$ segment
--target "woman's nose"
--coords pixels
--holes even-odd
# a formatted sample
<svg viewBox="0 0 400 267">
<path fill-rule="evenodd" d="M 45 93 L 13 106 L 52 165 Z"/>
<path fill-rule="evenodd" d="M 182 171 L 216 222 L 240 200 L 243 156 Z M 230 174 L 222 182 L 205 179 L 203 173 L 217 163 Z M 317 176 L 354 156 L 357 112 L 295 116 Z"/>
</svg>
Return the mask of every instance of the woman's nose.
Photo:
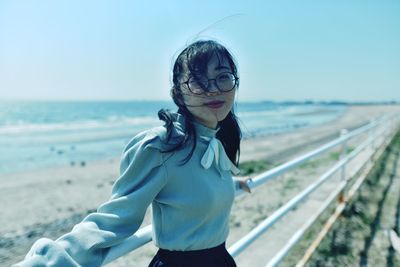
<svg viewBox="0 0 400 267">
<path fill-rule="evenodd" d="M 206 94 L 208 95 L 212 95 L 219 94 L 220 92 L 216 84 L 216 81 L 214 80 L 210 80 L 207 88 Z"/>
</svg>

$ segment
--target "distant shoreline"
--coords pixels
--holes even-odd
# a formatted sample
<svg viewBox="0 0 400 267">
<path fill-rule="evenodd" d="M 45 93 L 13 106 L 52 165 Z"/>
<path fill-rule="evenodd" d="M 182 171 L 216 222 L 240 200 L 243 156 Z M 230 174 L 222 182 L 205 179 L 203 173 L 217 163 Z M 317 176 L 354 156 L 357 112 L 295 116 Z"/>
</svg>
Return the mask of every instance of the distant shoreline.
<svg viewBox="0 0 400 267">
<path fill-rule="evenodd" d="M 263 103 L 287 105 L 345 105 L 362 106 L 391 105 L 400 105 L 400 100 L 393 100 L 371 101 L 362 101 L 340 100 L 274 100 L 270 100 L 267 99 L 263 100 L 240 100 L 239 103 Z M 0 103 L 5 102 L 29 102 L 44 103 L 48 102 L 57 103 L 69 103 L 67 102 L 90 103 L 96 102 L 105 103 L 120 103 L 157 102 L 161 104 L 173 104 L 172 100 L 168 99 L 164 100 L 165 99 L 111 99 L 113 100 L 105 99 L 40 99 L 14 99 L 0 98 Z"/>
</svg>

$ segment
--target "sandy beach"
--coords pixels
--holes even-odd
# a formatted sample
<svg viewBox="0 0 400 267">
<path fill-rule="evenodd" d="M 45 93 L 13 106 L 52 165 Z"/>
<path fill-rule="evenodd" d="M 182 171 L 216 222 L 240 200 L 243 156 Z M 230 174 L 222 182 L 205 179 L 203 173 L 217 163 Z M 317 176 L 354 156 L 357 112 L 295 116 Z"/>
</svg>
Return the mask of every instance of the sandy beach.
<svg viewBox="0 0 400 267">
<path fill-rule="evenodd" d="M 7 266 L 22 259 L 34 241 L 41 237 L 48 237 L 54 239 L 68 231 L 87 214 L 109 198 L 112 184 L 118 176 L 119 164 L 119 158 L 109 160 L 86 162 L 85 166 L 78 165 L 72 166 L 68 165 L 59 167 L 0 176 L 0 202 L 2 206 L 2 213 L 0 217 L 0 266 Z M 241 161 L 262 160 L 277 164 L 297 156 L 339 136 L 341 129 L 351 130 L 385 114 L 392 112 L 400 112 L 400 106 L 383 106 L 349 106 L 347 111 L 339 118 L 329 123 L 315 127 L 299 129 L 288 133 L 249 139 L 242 142 L 241 149 Z M 228 240 L 228 245 L 232 244 L 247 232 L 260 220 L 270 213 L 291 195 L 295 191 L 313 178 L 310 174 L 316 174 L 327 164 L 331 164 L 329 156 L 313 168 L 305 168 L 296 172 L 294 176 L 284 175 L 275 182 L 258 188 L 250 195 L 236 199 L 232 212 L 231 225 L 231 234 Z M 146 266 L 156 250 L 153 244 L 148 244 L 142 248 L 110 264 L 109 266 L 127 266 L 129 262 L 135 266 Z M 285 197 L 274 188 L 279 185 L 283 186 L 287 189 Z M 252 266 L 243 257 L 238 260 L 238 266 Z M 150 224 L 150 210 L 142 225 Z M 263 248 L 252 247 L 252 253 L 261 253 Z M 260 266 L 265 265 L 264 260 Z"/>
</svg>

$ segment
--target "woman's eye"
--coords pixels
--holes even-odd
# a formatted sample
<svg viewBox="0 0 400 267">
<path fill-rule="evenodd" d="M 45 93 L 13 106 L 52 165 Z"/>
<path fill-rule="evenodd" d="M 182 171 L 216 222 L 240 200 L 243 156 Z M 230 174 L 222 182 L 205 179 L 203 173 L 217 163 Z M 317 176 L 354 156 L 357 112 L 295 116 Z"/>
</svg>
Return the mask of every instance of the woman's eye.
<svg viewBox="0 0 400 267">
<path fill-rule="evenodd" d="M 189 86 L 197 89 L 200 88 L 206 87 L 207 83 L 207 80 L 195 79 L 191 79 L 189 82 Z"/>
<path fill-rule="evenodd" d="M 218 80 L 229 80 L 231 78 L 229 74 L 222 74 L 218 76 Z"/>
</svg>

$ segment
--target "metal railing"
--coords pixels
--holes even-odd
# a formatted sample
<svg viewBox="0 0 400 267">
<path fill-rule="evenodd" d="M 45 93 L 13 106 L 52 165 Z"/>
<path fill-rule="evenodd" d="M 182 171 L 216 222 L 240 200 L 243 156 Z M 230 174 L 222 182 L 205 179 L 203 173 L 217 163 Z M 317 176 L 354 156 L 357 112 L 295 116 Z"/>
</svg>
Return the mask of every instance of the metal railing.
<svg viewBox="0 0 400 267">
<path fill-rule="evenodd" d="M 346 176 L 345 168 L 348 163 L 358 155 L 369 148 L 372 144 L 372 149 L 368 152 L 367 159 L 352 172 L 356 173 L 364 168 L 376 151 L 375 149 L 385 142 L 386 138 L 381 138 L 378 146 L 375 138 L 384 136 L 389 137 L 391 132 L 386 132 L 381 130 L 369 136 L 369 138 L 363 142 L 347 156 L 343 156 L 342 159 L 322 175 L 316 182 L 312 184 L 298 195 L 302 195 L 313 191 L 325 181 L 330 178 L 339 171 L 341 171 L 341 179 L 339 185 L 335 188 L 313 216 L 293 235 L 279 252 L 267 263 L 266 267 L 276 266 L 280 263 L 290 250 L 301 238 L 304 234 L 311 226 L 333 201 L 333 200 L 338 198 L 339 194 L 341 194 L 350 181 Z"/>
<path fill-rule="evenodd" d="M 346 151 L 348 141 L 363 134 L 368 133 L 367 139 L 357 147 L 348 155 L 342 152 L 340 159 L 334 166 L 323 174 L 313 183 L 281 207 L 228 249 L 229 253 L 234 257 L 240 254 L 248 246 L 286 214 L 295 207 L 320 186 L 337 172 L 341 170 L 342 180 L 338 187 L 324 203 L 317 213 L 321 213 L 344 187 L 347 183 L 345 176 L 347 163 L 368 147 L 372 147 L 372 155 L 381 144 L 389 140 L 397 128 L 399 114 L 393 114 L 384 116 L 350 132 L 342 131 L 340 137 L 316 149 L 265 172 L 254 177 L 248 181 L 248 185 L 251 189 L 255 188 L 276 177 L 295 168 L 301 164 L 306 162 L 342 144 L 342 151 Z M 152 226 L 149 225 L 140 229 L 133 235 L 120 244 L 112 247 L 106 256 L 103 264 L 107 264 L 124 255 L 144 245 L 152 240 Z M 302 228 L 298 230 L 281 251 L 279 251 L 267 266 L 276 266 L 283 258 L 294 244 L 300 240 L 300 238 L 307 228 L 316 220 L 317 216 L 313 216 Z M 245 192 L 244 191 L 240 189 L 236 191 L 236 198 Z"/>
</svg>

